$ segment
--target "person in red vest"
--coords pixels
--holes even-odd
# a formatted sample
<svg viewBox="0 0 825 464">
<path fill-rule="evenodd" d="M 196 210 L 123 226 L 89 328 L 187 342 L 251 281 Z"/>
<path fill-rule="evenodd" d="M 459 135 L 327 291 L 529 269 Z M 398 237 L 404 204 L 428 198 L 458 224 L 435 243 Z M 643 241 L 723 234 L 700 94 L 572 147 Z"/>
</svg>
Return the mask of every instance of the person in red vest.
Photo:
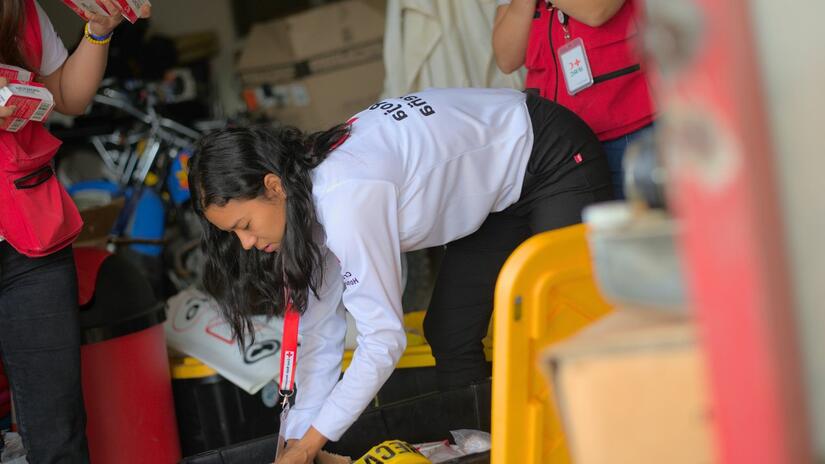
<svg viewBox="0 0 825 464">
<path fill-rule="evenodd" d="M 80 342 L 77 301 L 77 284 L 71 246 L 82 224 L 76 209 L 52 172 L 52 159 L 61 143 L 39 123 L 30 121 L 16 132 L 0 130 L 0 289 L 0 346 L 5 369 L 12 391 L 18 428 L 27 452 L 27 461 L 32 464 L 89 462 L 85 427 L 85 414 L 81 389 Z M 107 61 L 108 45 L 114 29 L 122 20 L 122 15 L 100 16 L 85 12 L 89 20 L 82 40 L 70 57 L 43 10 L 35 0 L 3 0 L 0 4 L 0 64 L 17 67 L 29 72 L 16 75 L 44 86 L 52 93 L 57 111 L 67 114 L 81 114 L 91 102 L 101 81 Z M 15 112 L 15 107 L 0 107 L 0 127 Z M 112 0 L 97 0 L 110 11 L 120 12 L 121 8 Z M 8 85 L 8 80 L 0 76 L 0 89 Z M 5 77 L 18 73 L 5 68 Z M 147 17 L 150 11 L 146 7 L 140 14 Z"/>
<path fill-rule="evenodd" d="M 493 34 L 493 48 L 498 67 L 505 73 L 513 72 L 523 65 L 527 68 L 526 88 L 535 89 L 544 97 L 559 103 L 570 109 L 587 122 L 601 141 L 608 157 L 616 198 L 624 198 L 622 160 L 626 146 L 635 138 L 650 130 L 655 116 L 650 90 L 643 65 L 634 52 L 639 34 L 637 15 L 638 2 L 633 0 L 556 0 L 552 2 L 541 0 L 497 0 L 498 4 Z"/>
</svg>

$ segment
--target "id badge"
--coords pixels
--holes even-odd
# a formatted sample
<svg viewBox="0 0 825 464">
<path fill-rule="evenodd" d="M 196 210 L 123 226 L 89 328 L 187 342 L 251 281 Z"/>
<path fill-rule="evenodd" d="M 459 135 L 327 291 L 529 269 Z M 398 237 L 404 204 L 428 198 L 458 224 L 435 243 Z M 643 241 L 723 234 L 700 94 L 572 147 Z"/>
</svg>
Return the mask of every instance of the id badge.
<svg viewBox="0 0 825 464">
<path fill-rule="evenodd" d="M 280 415 L 280 421 L 278 435 L 278 440 L 276 449 L 275 460 L 274 462 L 277 462 L 277 460 L 284 452 L 286 444 L 285 432 L 286 424 L 287 419 L 290 406 L 288 400 L 284 402 L 281 414 Z"/>
<path fill-rule="evenodd" d="M 593 85 L 593 78 L 587 57 L 584 44 L 582 38 L 576 38 L 558 49 L 558 54 L 564 73 L 564 77 L 567 90 L 570 95 L 574 95 L 579 92 Z"/>
</svg>

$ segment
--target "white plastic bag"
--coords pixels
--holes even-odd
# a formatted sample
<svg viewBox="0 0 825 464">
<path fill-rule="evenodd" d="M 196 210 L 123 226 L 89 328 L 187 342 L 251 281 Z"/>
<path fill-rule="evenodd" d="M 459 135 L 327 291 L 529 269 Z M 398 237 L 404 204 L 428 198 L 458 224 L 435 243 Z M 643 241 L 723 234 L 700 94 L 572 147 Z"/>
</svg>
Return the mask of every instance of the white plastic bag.
<svg viewBox="0 0 825 464">
<path fill-rule="evenodd" d="M 237 342 L 232 336 L 230 326 L 220 315 L 216 301 L 197 289 L 190 287 L 168 300 L 167 317 L 164 326 L 168 346 L 179 352 L 196 358 L 215 370 L 228 380 L 249 393 L 254 394 L 278 376 L 280 365 L 280 351 L 282 338 L 283 318 L 274 318 L 268 321 L 263 316 L 254 318 L 255 341 L 242 352 L 238 348 Z"/>
<path fill-rule="evenodd" d="M 434 464 L 437 464 L 449 461 L 463 456 L 464 454 L 458 450 L 455 449 L 454 445 L 450 445 L 448 441 L 445 440 L 440 442 L 432 442 L 415 445 L 415 448 L 424 456 Z"/>
<path fill-rule="evenodd" d="M 451 433 L 457 446 L 463 453 L 467 455 L 485 452 L 491 449 L 491 436 L 489 433 L 477 430 L 465 429 L 460 429 L 462 430 L 451 431 Z"/>
<path fill-rule="evenodd" d="M 22 443 L 22 439 L 20 435 L 14 432 L 8 432 L 3 435 L 4 447 L 0 456 L 0 462 L 3 464 L 28 464 L 26 457 L 26 451 Z"/>
</svg>

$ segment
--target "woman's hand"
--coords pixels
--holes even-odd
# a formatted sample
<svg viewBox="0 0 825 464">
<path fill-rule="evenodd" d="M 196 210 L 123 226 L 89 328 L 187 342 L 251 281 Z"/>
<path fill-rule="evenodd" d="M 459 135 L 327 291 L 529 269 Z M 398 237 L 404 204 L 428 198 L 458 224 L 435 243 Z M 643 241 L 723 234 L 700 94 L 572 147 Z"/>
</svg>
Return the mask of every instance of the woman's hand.
<svg viewBox="0 0 825 464">
<path fill-rule="evenodd" d="M 315 457 L 327 442 L 327 438 L 317 431 L 314 427 L 310 427 L 304 436 L 299 440 L 292 440 L 288 442 L 284 454 L 278 458 L 274 464 L 312 464 Z"/>
<path fill-rule="evenodd" d="M 287 446 L 284 452 L 277 460 L 274 464 L 313 464 L 314 456 L 309 454 L 309 450 L 299 444 L 299 440 Z"/>
<path fill-rule="evenodd" d="M 122 9 L 120 5 L 111 0 L 99 0 L 107 10 L 115 12 L 111 16 L 107 16 L 96 14 L 86 11 L 86 15 L 89 19 L 89 29 L 92 34 L 99 36 L 103 36 L 107 35 L 111 32 L 121 23 L 124 18 L 122 14 Z M 147 4 L 142 7 L 139 15 L 142 18 L 148 18 L 151 14 L 151 6 Z"/>
<path fill-rule="evenodd" d="M 16 106 L 4 106 L 0 108 L 0 125 L 5 124 L 5 119 L 12 115 L 16 109 Z M 8 83 L 7 79 L 0 77 L 0 88 L 6 87 Z"/>
</svg>

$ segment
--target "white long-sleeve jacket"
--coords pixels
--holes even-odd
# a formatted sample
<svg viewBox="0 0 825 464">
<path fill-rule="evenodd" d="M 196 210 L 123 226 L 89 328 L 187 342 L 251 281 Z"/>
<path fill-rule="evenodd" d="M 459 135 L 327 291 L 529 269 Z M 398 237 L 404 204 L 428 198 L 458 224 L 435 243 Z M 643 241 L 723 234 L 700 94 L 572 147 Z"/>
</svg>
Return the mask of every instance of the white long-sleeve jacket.
<svg viewBox="0 0 825 464">
<path fill-rule="evenodd" d="M 302 339 L 296 371 L 297 397 L 286 426 L 286 438 L 300 438 L 311 425 L 328 438 L 335 441 L 352 425 L 391 373 L 405 349 L 406 339 L 402 321 L 400 253 L 447 243 L 476 231 L 490 213 L 500 211 L 518 200 L 534 138 L 523 92 L 500 89 L 433 89 L 379 102 L 355 116 L 350 137 L 312 172 L 313 194 L 318 219 L 325 232 L 324 249 L 326 254 L 324 282 L 318 298 L 311 297 L 300 324 Z M 346 325 L 344 307 L 354 316 L 360 337 L 352 363 L 339 382 Z"/>
</svg>

